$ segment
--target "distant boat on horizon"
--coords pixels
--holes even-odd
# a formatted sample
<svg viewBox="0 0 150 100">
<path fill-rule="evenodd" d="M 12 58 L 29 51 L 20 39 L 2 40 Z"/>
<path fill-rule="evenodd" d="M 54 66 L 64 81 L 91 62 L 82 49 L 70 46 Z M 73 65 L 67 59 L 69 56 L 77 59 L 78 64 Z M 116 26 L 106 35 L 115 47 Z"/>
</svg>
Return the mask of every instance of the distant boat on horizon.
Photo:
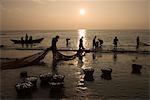
<svg viewBox="0 0 150 100">
<path fill-rule="evenodd" d="M 28 44 L 39 43 L 45 38 L 38 38 L 40 39 L 29 40 L 25 41 L 24 39 L 24 41 L 20 40 L 11 39 L 12 42 L 16 44 Z"/>
</svg>

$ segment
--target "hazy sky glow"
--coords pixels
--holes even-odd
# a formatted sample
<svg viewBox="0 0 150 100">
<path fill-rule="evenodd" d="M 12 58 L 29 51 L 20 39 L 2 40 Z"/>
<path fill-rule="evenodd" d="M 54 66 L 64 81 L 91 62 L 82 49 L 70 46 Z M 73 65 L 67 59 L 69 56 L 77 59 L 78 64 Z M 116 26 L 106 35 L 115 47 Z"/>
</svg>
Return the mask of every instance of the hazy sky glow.
<svg viewBox="0 0 150 100">
<path fill-rule="evenodd" d="M 150 3 L 149 0 L 1 0 L 0 12 L 0 16 L 1 20 L 0 21 L 2 30 L 43 30 L 72 29 L 77 29 L 81 28 L 92 29 L 149 29 L 150 17 L 149 11 L 150 7 L 149 8 Z M 80 11 L 80 9 L 85 9 L 85 14 L 81 16 Z"/>
</svg>

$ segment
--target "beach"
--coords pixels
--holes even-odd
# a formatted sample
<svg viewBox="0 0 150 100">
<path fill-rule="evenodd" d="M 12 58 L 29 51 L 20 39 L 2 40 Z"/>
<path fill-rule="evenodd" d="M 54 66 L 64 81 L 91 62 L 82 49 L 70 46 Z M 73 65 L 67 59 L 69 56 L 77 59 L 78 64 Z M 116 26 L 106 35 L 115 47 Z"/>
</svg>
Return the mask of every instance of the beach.
<svg viewBox="0 0 150 100">
<path fill-rule="evenodd" d="M 150 100 L 150 12 L 150 0 L 0 0 L 0 100 Z"/>
<path fill-rule="evenodd" d="M 52 57 L 50 51 L 49 54 L 45 57 L 43 65 L 35 65 L 17 69 L 10 69 L 1 71 L 1 95 L 3 99 L 10 98 L 16 99 L 17 97 L 16 90 L 15 92 L 14 86 L 17 82 L 21 82 L 20 76 L 20 72 L 25 71 L 27 71 L 29 76 L 38 76 L 41 74 L 50 72 L 51 73 L 58 73 L 64 75 L 65 75 L 64 86 L 64 90 L 60 96 L 56 94 L 55 98 L 78 99 L 86 99 L 84 98 L 93 99 L 148 99 L 149 97 L 149 68 L 150 66 L 148 62 L 149 62 L 149 56 L 145 55 L 139 55 L 135 54 L 131 55 L 127 54 L 118 54 L 116 60 L 114 60 L 113 56 L 115 55 L 111 54 L 102 54 L 100 53 L 96 54 L 96 59 L 92 60 L 92 56 L 90 53 L 85 55 L 84 59 L 84 63 L 82 63 L 77 59 L 76 59 L 72 61 L 65 61 L 58 62 L 57 66 L 54 70 L 52 64 Z M 86 81 L 86 88 L 79 88 L 77 82 L 79 81 L 79 77 L 83 75 L 82 66 L 90 67 L 94 68 L 95 71 L 93 77 L 94 75 L 94 81 Z M 30 98 L 39 99 L 41 98 L 46 99 L 51 98 L 50 96 L 49 87 L 44 88 L 40 86 L 40 81 L 38 78 L 38 85 L 37 89 L 33 92 L 32 97 L 28 97 Z M 112 68 L 112 79 L 110 80 L 106 80 L 101 78 L 101 68 L 105 68 L 103 67 L 108 67 Z M 141 75 L 132 74 L 132 69 L 131 65 L 137 62 L 142 65 Z"/>
<path fill-rule="evenodd" d="M 78 57 L 73 60 L 65 61 L 61 61 L 57 62 L 57 66 L 55 68 L 53 65 L 52 53 L 50 50 L 43 60 L 35 65 L 25 67 L 16 69 L 1 70 L 0 75 L 1 73 L 1 99 L 22 99 L 16 95 L 17 93 L 14 87 L 17 82 L 21 82 L 20 76 L 20 72 L 27 71 L 28 76 L 39 76 L 41 74 L 51 72 L 49 73 L 65 75 L 64 86 L 62 90 L 58 93 L 51 93 L 49 87 L 43 87 L 39 84 L 42 83 L 38 77 L 37 88 L 33 91 L 32 90 L 32 95 L 28 97 L 23 97 L 32 100 L 35 99 L 55 99 L 53 98 L 62 99 L 79 99 L 83 100 L 88 99 L 92 100 L 95 99 L 103 99 L 101 100 L 110 99 L 124 99 L 133 100 L 137 99 L 142 100 L 149 100 L 149 78 L 150 58 L 149 54 L 144 54 L 136 52 L 134 53 L 113 53 L 115 52 L 103 53 L 99 51 L 97 52 L 84 53 L 86 54 L 83 58 L 83 62 L 78 59 Z M 81 36 L 85 37 L 84 38 L 84 46 L 88 49 L 92 47 L 92 40 L 95 34 L 96 35 L 104 40 L 104 49 L 108 48 L 108 50 L 112 49 L 112 42 L 113 38 L 117 35 L 120 41 L 121 46 L 120 44 L 119 48 L 126 50 L 132 50 L 136 51 L 136 46 L 135 40 L 137 35 L 139 35 L 141 40 L 147 43 L 150 43 L 148 39 L 149 35 L 147 31 L 137 32 L 139 31 L 128 31 L 128 38 L 127 35 L 127 31 L 116 31 L 118 32 L 110 31 L 112 32 L 104 31 L 87 31 L 86 34 L 82 33 L 82 34 L 77 31 L 58 31 L 54 32 L 44 32 L 46 33 L 39 32 L 39 34 L 34 33 L 29 31 L 29 34 L 36 38 L 43 37 L 45 38 L 41 43 L 32 47 L 28 47 L 32 50 L 17 50 L 15 48 L 27 48 L 20 45 L 13 44 L 10 40 L 12 38 L 18 39 L 26 34 L 26 32 L 22 32 L 22 34 L 17 34 L 17 32 L 11 34 L 5 33 L 7 35 L 1 35 L 1 39 L 6 41 L 0 42 L 5 45 L 7 49 L 1 49 L 1 58 L 20 58 L 28 56 L 40 52 L 49 46 L 51 42 L 52 37 L 59 35 L 60 37 L 58 44 L 58 48 L 63 49 L 78 49 L 78 41 Z M 84 74 L 82 68 L 85 67 L 92 67 L 94 70 L 93 78 L 95 79 L 92 81 L 85 81 L 85 86 L 83 87 L 78 86 L 78 82 Z M 109 80 L 101 78 L 102 73 L 101 69 L 106 67 L 112 68 L 112 72 L 111 77 Z M 142 65 L 141 74 L 132 74 L 132 64 L 137 64 Z M 67 55 L 75 54 L 75 51 L 60 51 L 62 54 Z M 67 37 L 71 38 L 70 43 L 70 47 L 66 47 L 65 40 Z M 149 51 L 149 46 L 139 48 L 139 50 L 145 51 Z M 39 48 L 42 50 L 33 50 L 35 48 Z"/>
</svg>

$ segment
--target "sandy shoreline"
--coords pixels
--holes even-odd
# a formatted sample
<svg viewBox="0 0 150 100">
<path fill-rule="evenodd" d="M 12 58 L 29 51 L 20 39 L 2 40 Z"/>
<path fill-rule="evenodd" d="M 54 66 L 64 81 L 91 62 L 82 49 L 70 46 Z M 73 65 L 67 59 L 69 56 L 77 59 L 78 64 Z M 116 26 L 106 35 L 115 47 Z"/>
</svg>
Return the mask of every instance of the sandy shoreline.
<svg viewBox="0 0 150 100">
<path fill-rule="evenodd" d="M 77 59 L 75 59 L 71 61 L 64 61 L 58 62 L 57 66 L 54 70 L 52 64 L 52 55 L 50 51 L 47 56 L 43 59 L 44 63 L 43 65 L 35 65 L 22 68 L 14 69 L 3 70 L 0 72 L 1 76 L 1 98 L 6 99 L 19 99 L 14 88 L 15 83 L 22 81 L 21 80 L 19 75 L 21 71 L 27 71 L 29 76 L 38 76 L 43 73 L 58 73 L 64 75 L 65 75 L 65 83 L 63 91 L 61 91 L 61 94 L 55 96 L 56 98 L 77 99 L 83 99 L 87 98 L 92 99 L 104 99 L 108 98 L 129 99 L 148 99 L 149 97 L 149 71 L 150 65 L 149 60 L 149 55 L 141 54 L 119 54 L 115 55 L 111 53 L 95 53 L 95 59 L 92 58 L 93 53 L 87 53 L 85 57 L 83 59 L 83 63 L 82 63 Z M 84 91 L 82 88 L 78 88 L 77 83 L 79 81 L 79 77 L 83 75 L 82 66 L 93 67 L 95 71 L 94 74 L 94 81 L 90 82 L 86 81 L 86 88 Z M 27 99 L 38 99 L 42 98 L 45 99 L 54 98 L 50 95 L 49 88 L 44 88 L 40 86 L 40 80 L 38 80 L 38 84 L 37 90 L 33 91 L 32 96 Z M 101 76 L 101 68 L 105 68 L 103 67 L 111 67 L 113 70 L 112 74 L 112 78 L 111 80 L 107 80 L 101 79 L 100 74 Z M 140 64 L 143 66 L 141 72 L 143 72 L 139 75 L 130 74 L 132 70 L 131 65 L 134 63 Z M 19 57 L 32 54 L 35 51 L 26 52 L 24 53 L 23 54 L 21 50 L 20 55 L 18 51 L 18 57 Z M 13 53 L 10 54 L 14 57 Z"/>
</svg>

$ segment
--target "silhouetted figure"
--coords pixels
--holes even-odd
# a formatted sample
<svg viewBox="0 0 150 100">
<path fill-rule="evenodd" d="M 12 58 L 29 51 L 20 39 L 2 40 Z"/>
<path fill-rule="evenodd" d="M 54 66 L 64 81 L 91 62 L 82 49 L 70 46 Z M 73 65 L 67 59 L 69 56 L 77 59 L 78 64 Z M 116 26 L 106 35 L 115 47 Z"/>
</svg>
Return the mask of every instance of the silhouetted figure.
<svg viewBox="0 0 150 100">
<path fill-rule="evenodd" d="M 32 36 L 30 36 L 29 39 L 29 43 L 32 43 Z"/>
<path fill-rule="evenodd" d="M 55 59 L 57 50 L 57 46 L 56 45 L 58 41 L 59 37 L 60 36 L 57 36 L 53 38 L 52 41 L 51 47 L 53 55 L 53 61 Z"/>
<path fill-rule="evenodd" d="M 93 49 L 95 49 L 96 41 L 96 35 L 93 39 Z"/>
<path fill-rule="evenodd" d="M 28 35 L 26 33 L 25 42 L 28 42 Z"/>
<path fill-rule="evenodd" d="M 95 57 L 95 53 L 93 53 L 92 56 L 93 59 L 97 58 Z"/>
<path fill-rule="evenodd" d="M 115 50 L 117 47 L 118 41 L 119 41 L 117 37 L 115 37 L 113 41 L 114 47 Z"/>
<path fill-rule="evenodd" d="M 69 44 L 69 40 L 71 39 L 67 38 L 66 39 L 66 44 L 68 47 Z"/>
<path fill-rule="evenodd" d="M 99 43 L 100 42 L 96 41 L 95 46 L 95 48 L 98 48 L 99 47 Z"/>
<path fill-rule="evenodd" d="M 98 39 L 99 43 L 100 43 L 100 47 L 102 47 L 103 41 L 104 40 Z"/>
<path fill-rule="evenodd" d="M 23 37 L 21 37 L 21 43 L 25 42 L 24 41 Z"/>
<path fill-rule="evenodd" d="M 28 42 L 30 45 L 31 48 L 33 45 L 32 36 L 30 36 Z"/>
<path fill-rule="evenodd" d="M 137 43 L 136 47 L 138 50 L 140 42 L 139 36 L 137 36 L 136 43 Z"/>
<path fill-rule="evenodd" d="M 79 44 L 79 50 L 82 49 L 84 49 L 83 42 L 83 35 L 80 39 Z"/>
<path fill-rule="evenodd" d="M 23 37 L 21 37 L 21 42 L 23 48 L 24 46 L 24 41 Z"/>
</svg>

